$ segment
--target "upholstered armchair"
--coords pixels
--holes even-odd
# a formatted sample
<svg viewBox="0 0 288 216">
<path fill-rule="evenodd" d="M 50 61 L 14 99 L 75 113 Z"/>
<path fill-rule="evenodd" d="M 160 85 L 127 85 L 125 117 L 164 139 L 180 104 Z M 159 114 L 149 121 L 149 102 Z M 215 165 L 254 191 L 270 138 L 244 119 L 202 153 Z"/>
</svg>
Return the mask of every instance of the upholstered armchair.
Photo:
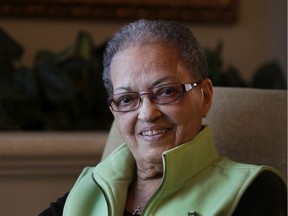
<svg viewBox="0 0 288 216">
<path fill-rule="evenodd" d="M 117 146 L 123 141 L 114 123 L 109 133 L 55 133 L 41 134 L 27 133 L 0 133 L 0 157 L 1 167 L 0 171 L 1 215 L 37 215 L 52 202 L 69 190 L 76 180 L 84 166 L 94 166 L 102 160 Z M 287 172 L 286 166 L 287 144 L 287 93 L 283 90 L 264 90 L 244 88 L 225 88 L 215 87 L 212 108 L 204 120 L 204 124 L 209 124 L 215 137 L 215 143 L 220 153 L 240 162 L 270 165 L 280 170 L 286 178 Z"/>
<path fill-rule="evenodd" d="M 287 92 L 284 90 L 270 90 L 243 88 L 233 88 L 215 87 L 212 107 L 203 123 L 210 126 L 215 137 L 215 143 L 220 154 L 231 158 L 236 161 L 247 163 L 268 165 L 276 168 L 282 172 L 285 177 L 287 176 L 287 165 L 286 161 L 287 151 Z M 103 160 L 116 146 L 123 142 L 122 138 L 115 124 L 113 124 L 102 157 Z"/>
</svg>

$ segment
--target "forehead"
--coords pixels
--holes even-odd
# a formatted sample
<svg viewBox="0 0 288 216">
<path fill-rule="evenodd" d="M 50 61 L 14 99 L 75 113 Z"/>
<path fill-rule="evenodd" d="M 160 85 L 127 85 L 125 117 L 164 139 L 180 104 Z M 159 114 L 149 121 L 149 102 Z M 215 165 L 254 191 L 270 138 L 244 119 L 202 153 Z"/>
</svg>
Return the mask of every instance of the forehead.
<svg viewBox="0 0 288 216">
<path fill-rule="evenodd" d="M 171 63 L 175 63 L 181 61 L 180 55 L 179 54 L 176 48 L 169 46 L 165 44 L 148 44 L 146 45 L 141 45 L 127 48 L 117 53 L 114 57 L 112 61 L 112 66 L 116 64 L 117 64 L 117 66 L 125 67 L 125 64 L 129 69 L 132 66 L 136 67 L 136 68 L 141 66 L 146 68 L 152 65 L 153 63 L 153 66 L 163 66 L 161 67 L 171 66 L 175 65 Z M 171 60 L 175 61 L 171 62 Z"/>
<path fill-rule="evenodd" d="M 166 79 L 168 83 L 169 81 L 180 82 L 183 80 L 187 81 L 190 76 L 190 74 L 184 66 L 183 61 L 177 50 L 173 47 L 161 44 L 152 44 L 148 45 L 144 45 L 135 47 L 128 48 L 116 54 L 112 61 L 111 66 L 111 75 L 113 87 L 114 91 L 118 88 L 141 88 L 151 88 L 156 83 Z"/>
</svg>

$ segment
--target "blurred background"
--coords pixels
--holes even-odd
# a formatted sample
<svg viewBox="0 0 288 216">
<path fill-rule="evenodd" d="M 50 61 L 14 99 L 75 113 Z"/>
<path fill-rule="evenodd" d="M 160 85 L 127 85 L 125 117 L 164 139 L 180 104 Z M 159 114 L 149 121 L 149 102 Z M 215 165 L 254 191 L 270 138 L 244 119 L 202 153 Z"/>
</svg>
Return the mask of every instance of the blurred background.
<svg viewBox="0 0 288 216">
<path fill-rule="evenodd" d="M 94 166 L 100 161 L 112 120 L 106 101 L 106 94 L 101 80 L 102 66 L 102 54 L 106 43 L 117 30 L 127 23 L 140 18 L 167 19 L 177 21 L 190 28 L 205 49 L 210 69 L 210 76 L 215 86 L 228 86 L 246 88 L 286 89 L 287 83 L 287 0 L 138 0 L 0 0 L 0 189 L 1 215 L 37 215 L 70 189 L 84 166 Z"/>
<path fill-rule="evenodd" d="M 111 0 L 93 1 L 65 0 L 61 1 L 49 0 L 38 1 L 24 0 L 0 0 L 0 130 L 7 131 L 83 131 L 108 130 L 112 121 L 112 116 L 109 111 L 106 102 L 106 94 L 102 84 L 101 76 L 102 68 L 102 54 L 107 40 L 123 25 L 139 18 L 164 19 L 177 21 L 190 28 L 205 49 L 210 69 L 210 76 L 215 86 L 225 86 L 276 89 L 287 89 L 287 0 L 212 0 L 202 1 L 198 0 L 190 1 L 146 1 L 142 4 L 135 1 L 121 1 Z"/>
</svg>

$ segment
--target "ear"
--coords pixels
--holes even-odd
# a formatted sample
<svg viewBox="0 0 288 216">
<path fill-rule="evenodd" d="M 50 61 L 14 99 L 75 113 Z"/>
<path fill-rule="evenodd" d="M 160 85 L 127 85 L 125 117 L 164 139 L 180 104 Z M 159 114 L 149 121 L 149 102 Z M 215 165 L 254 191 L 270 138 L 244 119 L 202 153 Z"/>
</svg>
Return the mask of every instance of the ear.
<svg viewBox="0 0 288 216">
<path fill-rule="evenodd" d="M 114 113 L 115 113 L 111 107 L 110 105 L 109 108 L 109 109 L 113 116 L 115 117 Z"/>
<path fill-rule="evenodd" d="M 202 117 L 205 118 L 209 111 L 212 103 L 213 93 L 213 85 L 210 79 L 206 78 L 208 79 L 204 79 L 201 84 L 202 102 Z"/>
</svg>

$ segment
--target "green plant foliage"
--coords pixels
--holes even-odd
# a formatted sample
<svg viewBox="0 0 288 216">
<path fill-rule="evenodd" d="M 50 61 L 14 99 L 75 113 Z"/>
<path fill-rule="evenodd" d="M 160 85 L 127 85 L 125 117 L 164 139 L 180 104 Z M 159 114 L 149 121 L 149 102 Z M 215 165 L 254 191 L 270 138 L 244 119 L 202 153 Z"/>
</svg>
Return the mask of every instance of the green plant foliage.
<svg viewBox="0 0 288 216">
<path fill-rule="evenodd" d="M 205 49 L 205 53 L 207 60 L 209 68 L 209 74 L 210 78 L 212 81 L 214 86 L 224 86 L 229 87 L 227 86 L 234 87 L 243 87 L 247 86 L 240 76 L 239 72 L 238 71 L 235 67 L 231 66 L 230 65 L 227 69 L 223 69 L 223 62 L 222 58 L 223 42 L 219 41 L 215 49 Z"/>
<path fill-rule="evenodd" d="M 0 49 L 0 128 L 2 130 L 104 130 L 108 130 L 111 124 L 113 118 L 108 108 L 106 101 L 106 93 L 102 81 L 101 73 L 102 71 L 102 54 L 106 44 L 96 47 L 93 42 L 89 34 L 85 32 L 79 32 L 74 48 L 68 48 L 58 53 L 54 53 L 47 50 L 41 50 L 36 53 L 33 67 L 30 69 L 20 64 L 16 59 L 21 59 L 23 48 L 2 31 L 0 31 L 0 44 L 8 44 Z"/>
<path fill-rule="evenodd" d="M 287 85 L 283 76 L 283 72 L 282 72 L 280 67 L 279 66 L 275 61 L 271 61 L 262 65 L 257 69 L 255 73 L 252 81 L 252 85 L 257 88 L 268 89 L 286 89 Z"/>
<path fill-rule="evenodd" d="M 29 68 L 21 64 L 21 58 L 23 54 L 23 47 L 0 28 L 0 130 L 53 130 L 60 131 L 107 130 L 109 129 L 113 119 L 106 102 L 106 93 L 102 81 L 102 66 L 103 54 L 106 42 L 99 46 L 95 46 L 91 37 L 87 32 L 80 31 L 77 36 L 74 46 L 55 53 L 48 50 L 39 50 L 35 55 L 33 67 Z M 284 81 L 283 74 L 279 67 L 275 62 L 266 64 L 258 69 L 251 85 L 244 83 L 235 67 L 230 66 L 223 70 L 223 64 L 222 55 L 223 45 L 220 41 L 214 49 L 205 49 L 210 73 L 210 78 L 215 86 L 253 87 L 262 88 L 286 88 L 286 82 Z"/>
<path fill-rule="evenodd" d="M 223 48 L 223 44 L 220 40 L 214 49 L 205 49 L 205 54 L 207 59 L 209 70 L 209 76 L 212 81 L 214 86 L 231 87 L 248 87 L 252 88 L 273 89 L 287 89 L 287 84 L 283 74 L 284 74 L 279 65 L 276 61 L 272 61 L 264 64 L 259 67 L 256 71 L 252 79 L 251 83 L 245 83 L 241 76 L 239 72 L 232 64 L 225 68 L 223 66 L 222 54 Z"/>
</svg>

